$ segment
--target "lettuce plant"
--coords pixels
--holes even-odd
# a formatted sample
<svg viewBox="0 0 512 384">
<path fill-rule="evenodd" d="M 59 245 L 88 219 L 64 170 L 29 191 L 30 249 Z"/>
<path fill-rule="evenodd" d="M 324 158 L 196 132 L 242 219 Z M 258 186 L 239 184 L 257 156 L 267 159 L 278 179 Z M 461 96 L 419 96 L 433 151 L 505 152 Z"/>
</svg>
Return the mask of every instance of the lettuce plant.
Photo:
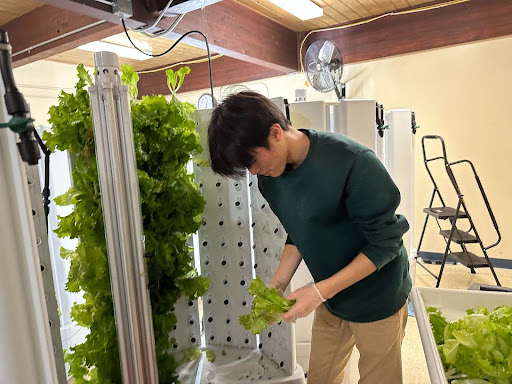
<svg viewBox="0 0 512 384">
<path fill-rule="evenodd" d="M 176 315 L 170 310 L 178 299 L 184 296 L 192 300 L 204 294 L 210 281 L 198 275 L 193 267 L 187 240 L 199 227 L 205 202 L 193 180 L 194 176 L 187 171 L 187 162 L 202 151 L 191 115 L 195 108 L 191 104 L 179 102 L 175 94 L 177 78 L 182 82 L 189 68 L 183 68 L 176 72 L 168 69 L 167 77 L 172 96 L 168 101 L 162 96 L 143 96 L 140 101 L 136 101 L 138 76 L 131 67 L 124 66 L 122 80 L 128 86 L 132 97 L 131 105 L 135 150 L 137 163 L 146 252 L 156 251 L 156 259 L 149 262 L 148 270 L 153 271 L 153 262 L 157 263 L 159 289 L 150 291 L 159 378 L 161 383 L 179 383 L 176 371 L 178 363 L 170 351 L 169 333 L 176 327 Z M 73 93 L 61 92 L 58 105 L 49 109 L 52 132 L 45 132 L 43 137 L 49 150 L 67 150 L 74 160 L 72 168 L 73 186 L 64 194 L 54 199 L 58 205 L 73 205 L 73 211 L 65 217 L 59 217 L 59 225 L 55 231 L 59 237 L 79 238 L 80 242 L 76 250 L 61 249 L 61 256 L 71 261 L 66 289 L 71 292 L 83 292 L 85 303 L 75 303 L 71 311 L 72 319 L 90 330 L 85 342 L 72 348 L 65 356 L 76 384 L 92 383 L 105 384 L 122 383 L 117 337 L 114 316 L 96 160 L 89 97 L 86 87 L 93 82 L 83 65 L 78 65 L 78 82 Z"/>
</svg>

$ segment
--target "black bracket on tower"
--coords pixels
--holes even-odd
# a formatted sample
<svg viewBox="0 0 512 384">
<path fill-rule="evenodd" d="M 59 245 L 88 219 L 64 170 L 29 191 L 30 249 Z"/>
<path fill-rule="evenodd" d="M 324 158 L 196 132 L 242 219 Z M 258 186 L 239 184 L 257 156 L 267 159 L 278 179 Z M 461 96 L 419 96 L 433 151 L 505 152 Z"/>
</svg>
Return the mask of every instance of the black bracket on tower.
<svg viewBox="0 0 512 384">
<path fill-rule="evenodd" d="M 288 121 L 291 124 L 290 114 L 289 103 L 287 99 L 286 98 L 284 99 L 285 113 L 286 117 Z"/>
<path fill-rule="evenodd" d="M 340 85 L 341 91 L 341 98 L 344 99 L 346 98 L 346 85 L 345 83 L 341 83 Z"/>
<path fill-rule="evenodd" d="M 419 127 L 421 126 L 416 125 L 415 111 L 412 110 L 411 113 L 411 127 L 413 134 L 416 134 L 417 129 L 421 128 Z"/>
<path fill-rule="evenodd" d="M 382 104 L 376 103 L 376 127 L 378 131 L 381 138 L 384 136 L 384 131 L 385 129 L 389 129 L 389 125 L 384 125 L 384 109 Z"/>
</svg>

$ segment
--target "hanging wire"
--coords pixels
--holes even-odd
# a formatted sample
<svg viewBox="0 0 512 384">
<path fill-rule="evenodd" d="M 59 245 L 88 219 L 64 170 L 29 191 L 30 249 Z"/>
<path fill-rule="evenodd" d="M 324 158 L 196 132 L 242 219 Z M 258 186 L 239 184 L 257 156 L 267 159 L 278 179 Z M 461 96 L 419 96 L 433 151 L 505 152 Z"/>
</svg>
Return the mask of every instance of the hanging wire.
<svg viewBox="0 0 512 384">
<path fill-rule="evenodd" d="M 132 31 L 138 32 L 142 34 L 147 37 L 152 38 L 164 37 L 171 33 L 179 23 L 185 15 L 186 14 L 182 14 L 177 17 L 169 28 L 164 31 L 162 31 L 155 33 L 149 33 L 145 31 L 142 31 L 134 30 Z"/>
<path fill-rule="evenodd" d="M 140 52 L 150 57 L 161 57 L 167 54 L 183 39 L 187 36 L 193 34 L 197 34 L 201 35 L 204 39 L 206 44 L 208 62 L 209 74 L 210 88 L 212 99 L 215 100 L 213 94 L 213 84 L 211 64 L 211 57 L 209 45 L 208 40 L 206 36 L 203 32 L 195 30 L 189 31 L 184 34 L 172 44 L 170 48 L 161 53 L 157 54 L 151 54 L 144 51 L 135 45 L 131 38 L 129 34 L 123 17 L 121 20 L 124 31 L 128 39 L 134 48 Z"/>
<path fill-rule="evenodd" d="M 391 12 L 378 16 L 372 18 L 349 24 L 333 27 L 324 28 L 310 31 L 303 39 L 300 45 L 299 53 L 300 65 L 301 72 L 304 72 L 303 60 L 302 55 L 303 46 L 306 40 L 310 35 L 314 33 L 321 32 L 343 29 L 355 26 L 369 23 L 388 16 L 394 16 L 408 14 L 436 9 L 444 7 L 458 4 L 463 3 L 470 0 L 453 0 L 444 3 L 427 6 L 413 9 L 395 12 Z"/>
<path fill-rule="evenodd" d="M 165 7 L 164 8 L 160 13 L 158 17 L 151 25 L 147 26 L 142 26 L 138 28 L 132 29 L 133 30 L 137 32 L 146 32 L 151 29 L 155 27 L 160 21 L 164 15 L 165 13 L 169 8 L 172 3 L 173 0 L 169 0 Z"/>
</svg>

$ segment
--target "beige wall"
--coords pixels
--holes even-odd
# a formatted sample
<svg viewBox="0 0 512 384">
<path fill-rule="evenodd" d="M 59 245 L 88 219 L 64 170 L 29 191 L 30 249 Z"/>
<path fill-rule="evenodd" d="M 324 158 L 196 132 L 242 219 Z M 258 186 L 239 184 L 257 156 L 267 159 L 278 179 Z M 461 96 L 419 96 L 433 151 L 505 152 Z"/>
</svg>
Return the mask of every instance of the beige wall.
<svg viewBox="0 0 512 384">
<path fill-rule="evenodd" d="M 473 162 L 483 184 L 503 237 L 502 243 L 490 251 L 490 256 L 512 259 L 512 203 L 508 195 L 512 185 L 512 177 L 507 165 L 512 163 L 512 131 L 507 121 L 511 103 L 508 93 L 512 86 L 512 75 L 510 63 L 512 59 L 512 37 L 508 37 L 396 57 L 348 66 L 346 78 L 355 77 L 348 85 L 348 97 L 372 97 L 384 105 L 386 109 L 401 108 L 410 108 L 416 111 L 418 123 L 421 127 L 416 136 L 415 183 L 415 236 L 418 242 L 424 219 L 422 208 L 428 206 L 432 186 L 422 161 L 421 140 L 422 135 L 441 135 L 446 143 L 449 162 L 468 158 Z M 456 175 L 460 181 L 462 191 L 467 198 L 468 210 L 474 217 L 476 226 L 486 245 L 493 243 L 496 236 L 473 178 L 461 165 Z M 437 233 L 435 224 L 430 223 L 423 250 L 444 251 L 443 240 Z M 440 187 L 444 197 L 454 190 L 445 177 Z M 455 204 L 453 197 L 448 203 Z"/>
<path fill-rule="evenodd" d="M 13 71 L 16 83 L 19 89 L 23 94 L 27 102 L 30 106 L 31 114 L 34 119 L 36 125 L 46 125 L 49 117 L 48 110 L 51 106 L 58 103 L 58 96 L 62 89 L 68 92 L 73 92 L 75 83 L 77 82 L 77 75 L 76 66 L 46 61 L 38 61 L 15 69 Z M 94 72 L 89 70 L 91 74 Z"/>
<path fill-rule="evenodd" d="M 512 131 L 507 128 L 507 111 L 511 108 L 507 92 L 512 86 L 512 76 L 509 63 L 512 58 L 512 39 L 510 37 L 376 61 L 355 66 L 369 76 L 370 81 L 363 85 L 359 79 L 353 83 L 362 84 L 357 96 L 362 96 L 366 91 L 389 108 L 409 107 L 415 110 L 421 127 L 416 138 L 415 191 L 416 235 L 419 239 L 423 218 L 420 210 L 428 204 L 432 188 L 422 161 L 420 137 L 426 134 L 442 136 L 446 140 L 448 159 L 452 161 L 468 159 L 473 162 L 484 186 L 504 238 L 502 243 L 490 252 L 491 256 L 508 258 L 512 259 L 512 240 L 509 236 L 512 232 L 512 203 L 507 192 L 512 186 L 512 179 L 506 165 L 512 162 L 512 153 L 509 145 L 512 138 Z M 460 189 L 467 195 L 470 213 L 475 216 L 476 225 L 486 244 L 492 243 L 495 237 L 492 224 L 487 218 L 486 210 L 478 197 L 476 184 L 470 181 L 470 173 L 462 172 L 457 174 L 463 181 Z M 443 249 L 443 241 L 437 236 L 428 236 L 425 250 Z M 451 185 L 446 181 L 439 187 L 451 191 Z M 435 234 L 435 226 L 431 226 L 429 233 Z"/>
<path fill-rule="evenodd" d="M 372 98 L 383 104 L 386 109 L 405 108 L 415 109 L 420 128 L 416 136 L 415 185 L 415 236 L 417 245 L 424 220 L 422 208 L 428 205 L 432 187 L 422 161 L 421 140 L 422 135 L 441 135 L 446 141 L 449 161 L 468 159 L 473 162 L 485 188 L 503 237 L 502 243 L 489 252 L 490 256 L 512 259 L 512 204 L 509 199 L 512 188 L 512 178 L 508 167 L 512 162 L 512 123 L 509 117 L 512 106 L 508 93 L 512 88 L 512 36 L 469 44 L 399 56 L 345 66 L 343 79 L 347 84 L 347 98 Z M 75 70 L 73 66 L 42 61 L 19 68 L 15 70 L 16 81 L 30 104 L 37 124 L 46 124 L 48 107 L 56 102 L 59 88 L 72 88 L 75 82 Z M 486 244 L 492 243 L 495 239 L 492 223 L 487 217 L 486 210 L 477 193 L 478 189 L 467 172 L 458 172 L 462 188 L 470 205 L 469 209 Z M 282 96 L 294 101 L 294 89 L 305 88 L 306 75 L 294 74 L 245 84 L 269 97 Z M 435 224 L 430 222 L 422 249 L 437 252 L 444 252 L 443 241 L 437 233 Z M 334 93 L 324 94 L 308 88 L 308 100 L 336 101 Z M 443 178 L 440 187 L 449 205 L 454 204 L 452 188 L 448 181 Z M 180 99 L 195 104 L 204 90 L 180 94 Z M 215 95 L 219 100 L 228 91 L 227 87 L 214 88 Z"/>
</svg>

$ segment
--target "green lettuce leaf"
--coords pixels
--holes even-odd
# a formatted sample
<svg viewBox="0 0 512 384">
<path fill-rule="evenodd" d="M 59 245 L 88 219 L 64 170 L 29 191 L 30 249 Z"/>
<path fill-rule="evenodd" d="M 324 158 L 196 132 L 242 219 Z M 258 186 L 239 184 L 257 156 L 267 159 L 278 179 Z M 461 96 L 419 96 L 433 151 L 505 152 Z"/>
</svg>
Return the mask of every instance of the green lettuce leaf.
<svg viewBox="0 0 512 384">
<path fill-rule="evenodd" d="M 255 296 L 250 313 L 239 318 L 240 324 L 246 329 L 250 331 L 254 334 L 259 334 L 271 323 L 282 321 L 282 314 L 290 310 L 295 302 L 287 300 L 279 295 L 278 291 L 274 288 L 270 289 L 263 283 L 259 277 L 251 281 L 248 291 L 251 295 Z"/>
<path fill-rule="evenodd" d="M 435 340 L 438 345 L 443 343 L 444 339 L 443 335 L 447 322 L 441 312 L 435 308 L 429 307 L 427 311 L 433 332 Z"/>
<path fill-rule="evenodd" d="M 214 351 L 212 350 L 207 350 L 205 351 L 206 355 L 206 359 L 207 358 L 209 362 L 214 362 L 216 359 L 216 355 Z"/>
<path fill-rule="evenodd" d="M 134 101 L 137 97 L 138 93 L 138 88 L 137 84 L 139 80 L 139 76 L 137 72 L 135 72 L 132 66 L 126 64 L 122 64 L 120 68 L 122 72 L 121 79 L 122 79 L 122 83 L 128 87 L 131 97 Z"/>
<path fill-rule="evenodd" d="M 179 69 L 176 73 L 174 70 L 170 69 L 166 70 L 167 81 L 167 85 L 174 97 L 177 92 L 182 85 L 184 80 L 185 75 L 190 73 L 190 67 L 184 66 Z"/>
<path fill-rule="evenodd" d="M 184 353 L 182 360 L 178 363 L 181 364 L 185 362 L 189 362 L 195 360 L 201 356 L 202 352 L 199 348 L 195 347 L 191 347 L 191 348 L 186 349 L 182 352 Z"/>
</svg>

